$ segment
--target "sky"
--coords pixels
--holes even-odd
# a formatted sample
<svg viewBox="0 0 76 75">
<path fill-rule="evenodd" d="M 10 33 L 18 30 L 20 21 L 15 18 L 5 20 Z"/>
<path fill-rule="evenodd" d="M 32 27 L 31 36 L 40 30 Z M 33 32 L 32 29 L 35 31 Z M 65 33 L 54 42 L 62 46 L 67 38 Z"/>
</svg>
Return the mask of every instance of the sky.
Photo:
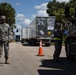
<svg viewBox="0 0 76 75">
<path fill-rule="evenodd" d="M 7 2 L 11 4 L 12 6 L 16 11 L 16 24 L 14 24 L 18 27 L 16 28 L 20 28 L 28 26 L 31 22 L 36 16 L 48 16 L 48 14 L 46 13 L 48 1 L 49 2 L 53 0 L 0 0 L 0 2 Z M 56 1 L 63 2 L 69 2 L 69 0 L 58 0 Z"/>
<path fill-rule="evenodd" d="M 0 2 L 7 2 L 11 4 L 12 6 L 16 11 L 16 25 L 22 27 L 24 27 L 30 24 L 30 23 L 35 17 L 36 16 L 48 16 L 48 14 L 46 12 L 48 2 L 53 1 L 51 0 L 0 0 Z M 68 0 L 56 0 L 60 2 L 61 2 L 65 1 L 66 2 L 70 1 Z"/>
</svg>

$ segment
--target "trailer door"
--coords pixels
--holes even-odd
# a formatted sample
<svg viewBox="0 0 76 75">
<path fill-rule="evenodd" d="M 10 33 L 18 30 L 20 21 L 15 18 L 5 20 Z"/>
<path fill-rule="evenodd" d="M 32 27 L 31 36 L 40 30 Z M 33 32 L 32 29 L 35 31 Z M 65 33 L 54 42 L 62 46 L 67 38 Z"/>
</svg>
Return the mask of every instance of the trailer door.
<svg viewBox="0 0 76 75">
<path fill-rule="evenodd" d="M 36 23 L 37 26 L 36 31 L 38 32 L 36 32 L 39 37 L 46 37 L 46 28 L 47 30 L 46 23 L 46 18 L 38 17 Z"/>
<path fill-rule="evenodd" d="M 52 21 L 52 19 L 49 17 L 49 18 L 48 17 L 37 17 L 37 19 L 36 19 L 36 25 L 37 25 L 37 28 L 36 28 L 36 33 L 39 37 L 43 37 L 44 38 L 50 37 L 51 33 L 53 32 L 53 29 L 54 29 L 54 23 L 53 23 L 54 21 Z M 52 22 L 51 21 L 52 21 Z"/>
</svg>

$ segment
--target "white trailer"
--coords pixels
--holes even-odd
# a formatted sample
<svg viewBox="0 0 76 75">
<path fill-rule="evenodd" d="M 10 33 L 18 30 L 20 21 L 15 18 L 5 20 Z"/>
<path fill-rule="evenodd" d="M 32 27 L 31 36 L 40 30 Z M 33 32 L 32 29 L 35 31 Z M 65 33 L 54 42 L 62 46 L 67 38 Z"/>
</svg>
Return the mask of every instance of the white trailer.
<svg viewBox="0 0 76 75">
<path fill-rule="evenodd" d="M 27 40 L 29 40 L 31 35 L 30 34 L 30 28 L 28 27 L 24 27 L 26 28 L 22 28 L 21 31 L 21 41 L 22 43 L 27 42 L 29 41 Z"/>
<path fill-rule="evenodd" d="M 43 41 L 41 42 L 47 46 L 50 46 L 51 44 L 51 40 L 53 40 L 52 36 L 53 37 L 54 26 L 55 24 L 55 16 L 50 16 L 48 17 L 37 17 L 30 23 L 29 27 L 31 31 L 29 34 L 30 34 L 29 43 L 33 44 L 31 45 L 35 45 L 35 44 L 40 42 L 41 39 Z"/>
<path fill-rule="evenodd" d="M 21 41 L 22 43 L 27 42 L 32 45 L 34 45 L 41 42 L 39 41 L 42 40 L 42 43 L 46 45 L 46 46 L 50 46 L 51 44 L 52 39 L 53 41 L 53 34 L 55 22 L 55 16 L 51 16 L 49 17 L 37 17 L 30 23 L 29 27 L 22 28 L 21 33 Z"/>
</svg>

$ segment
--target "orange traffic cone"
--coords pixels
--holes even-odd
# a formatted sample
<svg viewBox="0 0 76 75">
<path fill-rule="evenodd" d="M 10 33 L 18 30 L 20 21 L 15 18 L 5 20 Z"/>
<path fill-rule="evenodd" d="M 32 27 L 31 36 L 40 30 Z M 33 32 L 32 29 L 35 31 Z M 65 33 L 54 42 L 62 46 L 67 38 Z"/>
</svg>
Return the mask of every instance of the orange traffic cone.
<svg viewBox="0 0 76 75">
<path fill-rule="evenodd" d="M 39 49 L 38 56 L 45 56 L 43 55 L 42 44 L 42 40 L 40 40 L 40 44 Z"/>
</svg>

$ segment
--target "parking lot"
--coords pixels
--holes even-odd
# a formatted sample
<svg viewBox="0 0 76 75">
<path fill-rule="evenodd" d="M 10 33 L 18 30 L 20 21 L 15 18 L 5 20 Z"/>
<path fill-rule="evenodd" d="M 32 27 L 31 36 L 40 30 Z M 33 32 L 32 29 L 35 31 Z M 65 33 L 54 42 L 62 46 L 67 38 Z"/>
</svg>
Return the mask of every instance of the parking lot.
<svg viewBox="0 0 76 75">
<path fill-rule="evenodd" d="M 43 46 L 42 47 L 43 55 L 45 56 L 36 56 L 38 55 L 39 47 L 40 46 L 30 46 L 27 44 L 23 45 L 19 42 L 17 43 L 13 42 L 15 43 L 10 43 L 10 60 L 11 64 L 9 65 L 5 64 L 4 61 L 4 52 L 2 58 L 0 60 L 0 75 L 76 75 L 76 60 L 67 60 L 66 58 L 64 45 L 62 48 L 62 51 L 60 57 L 61 62 L 59 63 L 53 63 L 52 61 L 54 49 L 54 46 L 47 47 Z"/>
</svg>

